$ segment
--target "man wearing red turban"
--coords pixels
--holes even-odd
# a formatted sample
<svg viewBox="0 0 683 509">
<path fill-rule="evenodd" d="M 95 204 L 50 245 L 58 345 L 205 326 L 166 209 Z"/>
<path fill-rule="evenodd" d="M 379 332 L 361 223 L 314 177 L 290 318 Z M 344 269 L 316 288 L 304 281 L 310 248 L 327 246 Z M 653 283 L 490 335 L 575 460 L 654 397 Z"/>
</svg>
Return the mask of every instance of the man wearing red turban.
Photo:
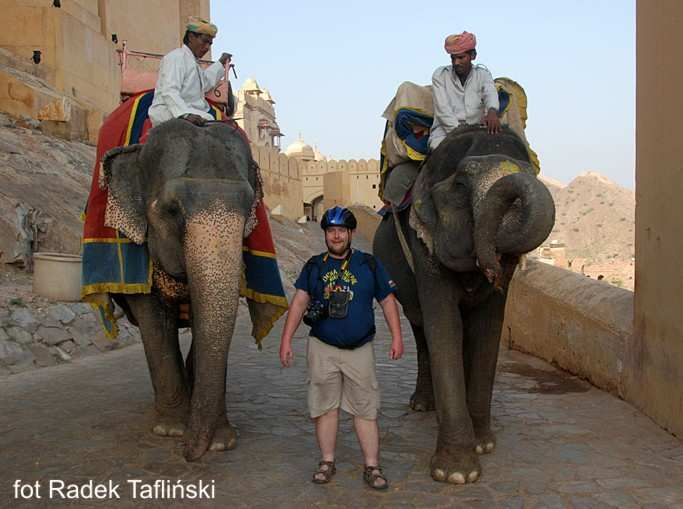
<svg viewBox="0 0 683 509">
<path fill-rule="evenodd" d="M 489 133 L 494 134 L 500 132 L 500 123 L 497 113 L 499 106 L 498 96 L 491 73 L 482 65 L 473 66 L 472 62 L 476 57 L 476 38 L 474 34 L 467 32 L 459 34 L 450 35 L 446 38 L 444 46 L 451 59 L 451 65 L 437 68 L 432 77 L 432 86 L 434 110 L 434 120 L 430 133 L 429 145 L 432 150 L 436 148 L 451 130 L 462 125 L 473 125 L 486 124 Z"/>
</svg>

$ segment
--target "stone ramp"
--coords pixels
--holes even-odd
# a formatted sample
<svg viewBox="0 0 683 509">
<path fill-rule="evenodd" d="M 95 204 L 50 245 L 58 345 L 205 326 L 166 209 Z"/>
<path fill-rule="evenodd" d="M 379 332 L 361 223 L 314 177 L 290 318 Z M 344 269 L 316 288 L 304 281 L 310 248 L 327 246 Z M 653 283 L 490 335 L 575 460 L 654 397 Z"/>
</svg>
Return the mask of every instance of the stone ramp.
<svg viewBox="0 0 683 509">
<path fill-rule="evenodd" d="M 252 343 L 245 314 L 238 324 L 230 355 L 228 405 L 231 421 L 239 428 L 240 440 L 235 451 L 207 454 L 200 462 L 189 464 L 182 459 L 180 442 L 151 435 L 152 390 L 141 345 L 51 368 L 18 374 L 3 380 L 0 395 L 0 507 L 222 507 L 512 507 L 683 507 L 683 444 L 627 404 L 532 357 L 510 351 L 502 351 L 494 399 L 494 423 L 499 445 L 495 452 L 482 458 L 483 476 L 479 482 L 462 487 L 433 482 L 427 472 L 436 432 L 435 413 L 414 413 L 406 406 L 417 374 L 413 339 L 407 339 L 407 357 L 398 362 L 388 361 L 389 334 L 378 313 L 378 337 L 375 345 L 383 404 L 381 416 L 382 462 L 392 484 L 388 493 L 374 493 L 365 487 L 361 478 L 362 458 L 347 415 L 342 420 L 338 448 L 338 472 L 331 484 L 317 487 L 309 480 L 318 458 L 312 425 L 306 414 L 305 327 L 301 329 L 295 342 L 295 367 L 283 371 L 278 362 L 278 341 L 282 320 L 259 353 Z M 53 499 L 23 501 L 14 499 L 12 486 L 16 478 L 31 482 L 57 479 L 75 483 L 121 483 L 121 500 L 71 502 Z M 126 479 L 215 482 L 215 499 L 201 502 L 187 500 L 133 500 Z"/>
</svg>

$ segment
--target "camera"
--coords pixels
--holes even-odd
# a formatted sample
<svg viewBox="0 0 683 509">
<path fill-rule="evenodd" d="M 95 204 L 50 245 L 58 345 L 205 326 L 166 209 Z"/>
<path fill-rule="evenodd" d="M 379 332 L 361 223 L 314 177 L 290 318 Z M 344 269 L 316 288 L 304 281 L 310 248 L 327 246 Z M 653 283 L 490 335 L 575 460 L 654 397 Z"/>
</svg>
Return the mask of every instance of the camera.
<svg viewBox="0 0 683 509">
<path fill-rule="evenodd" d="M 349 291 L 337 291 L 335 292 L 331 292 L 329 296 L 328 309 L 328 317 L 336 319 L 343 319 L 347 317 L 350 300 L 351 295 Z"/>
<path fill-rule="evenodd" d="M 323 302 L 315 300 L 310 302 L 305 313 L 303 317 L 303 322 L 307 325 L 312 327 L 315 323 L 327 317 L 328 313 L 327 306 Z"/>
</svg>

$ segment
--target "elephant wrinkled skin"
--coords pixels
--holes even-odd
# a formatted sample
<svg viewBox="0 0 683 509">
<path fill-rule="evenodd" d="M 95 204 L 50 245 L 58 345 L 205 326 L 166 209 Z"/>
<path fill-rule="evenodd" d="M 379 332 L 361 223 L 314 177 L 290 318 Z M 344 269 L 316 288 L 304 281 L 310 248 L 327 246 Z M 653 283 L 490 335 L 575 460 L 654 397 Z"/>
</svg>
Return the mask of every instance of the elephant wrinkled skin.
<svg viewBox="0 0 683 509">
<path fill-rule="evenodd" d="M 132 322 L 139 326 L 155 394 L 156 421 L 152 432 L 166 436 L 185 436 L 185 456 L 188 461 L 196 460 L 208 450 L 223 450 L 235 447 L 237 435 L 227 419 L 225 403 L 227 359 L 238 306 L 243 240 L 253 225 L 253 205 L 260 192 L 256 165 L 247 144 L 235 129 L 223 123 L 213 123 L 201 128 L 182 120 L 171 120 L 151 130 L 146 144 L 117 148 L 106 154 L 103 163 L 103 182 L 109 189 L 105 224 L 120 231 L 137 244 L 146 242 L 154 268 L 152 294 L 114 295 L 116 302 L 123 307 Z M 184 365 L 178 342 L 178 327 L 192 326 L 193 343 Z M 180 319 L 178 309 L 181 302 L 191 303 L 191 323 Z"/>
<path fill-rule="evenodd" d="M 495 438 L 491 430 L 491 399 L 508 285 L 521 255 L 536 248 L 547 238 L 554 224 L 555 208 L 549 191 L 536 177 L 523 142 L 507 128 L 499 135 L 490 135 L 480 127 L 464 127 L 453 131 L 430 156 L 421 169 L 413 190 L 413 205 L 398 215 L 414 264 L 414 273 L 408 266 L 396 230 L 393 216 L 389 215 L 381 222 L 374 238 L 374 250 L 398 284 L 398 296 L 416 338 L 418 357 L 417 387 L 409 402 L 414 410 L 437 410 L 438 427 L 436 450 L 431 460 L 431 475 L 436 480 L 459 484 L 476 481 L 482 475 L 478 454 L 491 452 L 495 446 Z"/>
</svg>

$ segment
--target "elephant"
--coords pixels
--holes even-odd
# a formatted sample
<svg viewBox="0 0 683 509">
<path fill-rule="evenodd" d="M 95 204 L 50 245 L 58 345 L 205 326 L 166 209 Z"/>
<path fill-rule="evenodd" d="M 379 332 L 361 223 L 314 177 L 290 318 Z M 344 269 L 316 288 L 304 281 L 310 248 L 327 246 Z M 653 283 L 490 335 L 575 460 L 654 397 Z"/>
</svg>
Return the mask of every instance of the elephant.
<svg viewBox="0 0 683 509">
<path fill-rule="evenodd" d="M 429 155 L 421 167 L 412 191 L 412 204 L 406 209 L 385 215 L 374 236 L 374 253 L 387 268 L 398 287 L 397 295 L 416 339 L 418 371 L 415 391 L 409 400 L 412 410 L 437 410 L 438 435 L 430 469 L 433 480 L 461 484 L 477 481 L 482 472 L 478 455 L 492 452 L 496 443 L 491 427 L 491 400 L 508 286 L 521 255 L 539 247 L 551 232 L 555 218 L 555 207 L 549 191 L 537 177 L 524 141 L 506 126 L 500 134 L 489 134 L 480 126 L 464 126 L 456 129 Z"/>
<path fill-rule="evenodd" d="M 108 188 L 106 223 L 137 244 L 146 243 L 153 268 L 152 289 L 148 294 L 113 294 L 114 301 L 121 306 L 133 324 L 139 327 L 155 395 L 155 419 L 153 433 L 165 436 L 185 436 L 184 457 L 189 461 L 197 460 L 208 450 L 225 450 L 235 447 L 237 436 L 227 417 L 225 404 L 227 360 L 238 308 L 243 241 L 253 228 L 255 203 L 260 197 L 260 180 L 248 144 L 234 127 L 221 122 L 210 122 L 204 127 L 198 127 L 184 120 L 174 119 L 151 129 L 146 144 L 115 148 L 104 155 L 100 183 Z M 192 327 L 192 345 L 185 364 L 179 347 L 178 327 Z M 179 303 L 190 303 L 191 318 L 180 317 Z"/>
</svg>

